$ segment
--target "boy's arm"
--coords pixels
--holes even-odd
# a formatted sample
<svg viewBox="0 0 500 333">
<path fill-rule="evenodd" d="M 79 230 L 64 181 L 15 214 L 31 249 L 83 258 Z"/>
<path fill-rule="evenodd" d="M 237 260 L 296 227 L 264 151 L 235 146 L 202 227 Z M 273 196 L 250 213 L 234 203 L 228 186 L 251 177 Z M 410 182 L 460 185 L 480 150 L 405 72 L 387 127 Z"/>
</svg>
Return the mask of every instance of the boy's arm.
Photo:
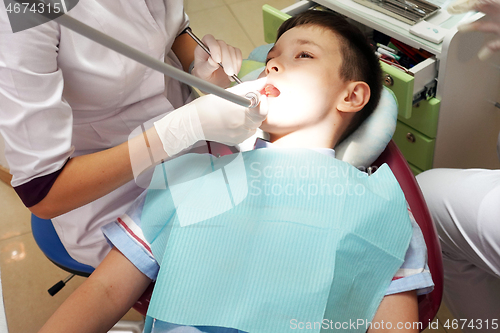
<svg viewBox="0 0 500 333">
<path fill-rule="evenodd" d="M 117 250 L 113 248 L 103 261 L 83 284 L 69 296 L 66 300 L 49 319 L 38 333 L 45 333 L 70 332 L 75 333 L 82 332 L 107 332 L 135 303 L 152 281 L 143 274 L 124 256 Z"/>
<path fill-rule="evenodd" d="M 367 333 L 394 332 L 408 332 L 417 333 L 419 332 L 418 321 L 418 306 L 416 290 L 389 295 L 384 297 L 372 321 L 372 326 L 368 329 Z"/>
</svg>

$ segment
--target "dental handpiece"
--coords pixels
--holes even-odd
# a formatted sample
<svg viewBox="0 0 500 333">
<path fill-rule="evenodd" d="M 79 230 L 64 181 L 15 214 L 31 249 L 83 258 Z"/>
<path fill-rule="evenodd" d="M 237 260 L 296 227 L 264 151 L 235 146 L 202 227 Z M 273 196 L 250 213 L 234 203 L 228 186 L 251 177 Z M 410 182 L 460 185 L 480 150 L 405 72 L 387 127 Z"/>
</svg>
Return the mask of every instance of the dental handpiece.
<svg viewBox="0 0 500 333">
<path fill-rule="evenodd" d="M 188 27 L 183 31 L 186 32 L 209 56 L 211 56 L 211 53 L 207 46 L 193 33 L 190 27 Z M 235 75 L 232 75 L 231 77 L 235 82 L 239 84 L 243 82 Z M 221 62 L 219 62 L 218 65 L 222 68 L 224 68 Z"/>
</svg>

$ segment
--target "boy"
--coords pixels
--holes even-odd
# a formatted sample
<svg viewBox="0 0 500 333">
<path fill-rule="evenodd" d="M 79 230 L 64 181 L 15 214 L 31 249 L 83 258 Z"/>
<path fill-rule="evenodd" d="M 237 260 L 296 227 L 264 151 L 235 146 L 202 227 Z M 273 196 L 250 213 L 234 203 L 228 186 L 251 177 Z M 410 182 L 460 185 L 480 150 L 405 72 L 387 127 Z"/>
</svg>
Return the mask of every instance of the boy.
<svg viewBox="0 0 500 333">
<path fill-rule="evenodd" d="M 269 53 L 264 74 L 267 78 L 267 85 L 263 92 L 267 97 L 270 113 L 261 128 L 269 134 L 273 147 L 299 147 L 313 148 L 326 155 L 334 156 L 333 147 L 356 128 L 373 111 L 379 100 L 381 88 L 381 74 L 377 59 L 361 33 L 339 16 L 324 12 L 306 12 L 286 21 L 279 30 L 276 43 Z M 146 191 L 126 215 L 103 230 L 115 247 L 91 276 L 64 304 L 47 323 L 41 332 L 93 332 L 106 331 L 131 307 L 158 273 L 159 265 L 141 229 L 141 218 L 146 224 L 149 207 L 145 204 L 148 194 Z M 390 283 L 372 321 L 380 324 L 365 328 L 370 332 L 383 331 L 418 332 L 418 328 L 404 329 L 406 323 L 418 322 L 418 311 L 416 295 L 428 292 L 432 289 L 432 281 L 426 265 L 425 245 L 419 229 L 413 224 L 413 235 L 406 253 L 405 262 Z M 182 326 L 155 319 L 150 328 L 155 332 L 214 332 L 236 332 L 237 329 Z M 263 207 L 271 203 L 271 199 L 261 196 L 258 206 Z M 291 330 L 301 327 L 301 323 L 289 318 Z M 259 139 L 256 146 L 272 146 Z M 271 210 L 262 208 L 260 212 L 264 217 Z M 390 327 L 380 323 L 391 323 Z M 275 154 L 282 154 L 276 149 Z"/>
</svg>

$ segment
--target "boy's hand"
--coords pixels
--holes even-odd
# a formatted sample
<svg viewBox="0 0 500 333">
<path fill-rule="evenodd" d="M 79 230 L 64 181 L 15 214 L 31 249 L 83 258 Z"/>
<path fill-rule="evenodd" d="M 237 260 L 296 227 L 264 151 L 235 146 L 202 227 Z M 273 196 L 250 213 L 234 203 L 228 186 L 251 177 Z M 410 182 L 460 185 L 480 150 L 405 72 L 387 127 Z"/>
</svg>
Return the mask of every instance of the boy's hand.
<svg viewBox="0 0 500 333">
<path fill-rule="evenodd" d="M 194 67 L 192 74 L 202 79 L 215 84 L 226 89 L 229 86 L 230 82 L 229 76 L 236 75 L 240 70 L 242 62 L 242 55 L 239 49 L 226 44 L 224 41 L 215 39 L 212 35 L 208 34 L 202 38 L 203 43 L 207 46 L 211 53 L 211 57 L 199 46 L 196 47 L 194 53 L 195 58 L 194 63 Z M 222 63 L 224 68 L 219 67 L 219 63 Z"/>
<path fill-rule="evenodd" d="M 476 22 L 459 26 L 457 30 L 464 31 L 478 31 L 500 35 L 500 0 L 457 0 L 446 9 L 452 14 L 458 14 L 473 10 L 479 11 L 485 13 L 488 19 L 481 22 Z M 500 50 L 500 38 L 484 45 L 482 49 L 479 51 L 478 56 L 481 60 L 486 60 L 496 51 Z"/>
</svg>

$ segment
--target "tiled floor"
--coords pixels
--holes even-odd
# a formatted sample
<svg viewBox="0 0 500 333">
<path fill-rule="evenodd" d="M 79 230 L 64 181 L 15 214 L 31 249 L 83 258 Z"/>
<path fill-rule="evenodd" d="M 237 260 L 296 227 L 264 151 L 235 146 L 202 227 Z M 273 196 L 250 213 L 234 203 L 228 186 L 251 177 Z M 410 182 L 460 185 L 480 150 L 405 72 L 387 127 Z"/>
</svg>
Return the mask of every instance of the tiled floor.
<svg viewBox="0 0 500 333">
<path fill-rule="evenodd" d="M 0 181 L 0 267 L 6 314 L 10 333 L 27 333 L 36 332 L 47 319 L 69 294 L 82 283 L 83 278 L 76 277 L 59 293 L 54 297 L 48 296 L 47 289 L 59 280 L 66 277 L 67 273 L 61 270 L 47 260 L 38 248 L 32 237 L 30 227 L 30 213 L 22 204 L 12 189 Z M 190 17 L 192 30 L 200 37 L 209 33 L 222 40 L 241 49 L 244 57 L 248 55 L 252 49 L 264 43 L 263 34 L 261 6 L 266 3 L 281 9 L 295 2 L 295 0 L 185 0 L 186 11 Z M 133 310 L 126 315 L 125 319 L 138 321 L 142 319 L 140 315 Z M 451 316 L 443 307 L 438 314 L 439 320 L 444 321 Z M 427 331 L 443 333 L 447 331 L 441 327 Z"/>
</svg>

